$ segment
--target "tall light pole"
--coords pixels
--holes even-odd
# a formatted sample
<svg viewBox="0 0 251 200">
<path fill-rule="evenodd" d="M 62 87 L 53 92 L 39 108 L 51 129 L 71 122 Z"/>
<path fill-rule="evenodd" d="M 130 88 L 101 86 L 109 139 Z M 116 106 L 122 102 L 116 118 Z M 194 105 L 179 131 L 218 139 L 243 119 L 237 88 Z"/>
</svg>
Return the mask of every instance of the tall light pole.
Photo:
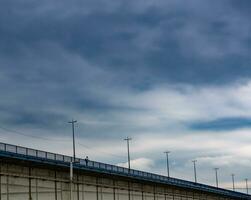
<svg viewBox="0 0 251 200">
<path fill-rule="evenodd" d="M 235 190 L 235 178 L 234 180 L 235 175 L 233 174 L 231 174 L 232 178 L 233 190 L 234 192 Z"/>
<path fill-rule="evenodd" d="M 67 122 L 72 124 L 72 128 L 73 144 L 73 161 L 70 162 L 70 200 L 73 200 L 73 187 L 72 182 L 73 184 L 73 164 L 76 160 L 75 161 L 76 156 L 75 151 L 75 139 L 74 124 L 78 121 L 76 120 L 71 119 L 73 120 L 71 121 Z"/>
<path fill-rule="evenodd" d="M 72 129 L 73 143 L 73 162 L 75 162 L 76 155 L 75 152 L 75 137 L 74 124 L 78 121 L 76 120 L 71 119 L 73 120 L 68 122 L 68 123 L 72 124 Z"/>
<path fill-rule="evenodd" d="M 170 176 L 169 163 L 169 155 L 170 151 L 166 151 L 164 152 L 166 155 L 166 160 L 167 170 L 167 174 L 169 178 Z"/>
<path fill-rule="evenodd" d="M 194 173 L 194 178 L 196 184 L 197 182 L 197 178 L 196 165 L 197 160 L 193 160 L 192 163 L 193 161 Z"/>
<path fill-rule="evenodd" d="M 219 168 L 214 168 L 215 172 L 216 184 L 217 189 L 219 185 L 218 182 L 218 172 Z"/>
<path fill-rule="evenodd" d="M 133 139 L 128 137 L 123 140 L 127 141 L 127 147 L 128 161 L 128 165 L 129 171 L 131 169 L 130 162 L 130 148 L 129 141 Z"/>
<path fill-rule="evenodd" d="M 247 177 L 245 180 L 246 184 L 246 190 L 247 194 L 249 194 L 248 181 Z"/>
<path fill-rule="evenodd" d="M 73 180 L 73 163 L 71 160 L 70 165 L 70 200 L 73 200 L 73 184 L 72 186 Z"/>
</svg>

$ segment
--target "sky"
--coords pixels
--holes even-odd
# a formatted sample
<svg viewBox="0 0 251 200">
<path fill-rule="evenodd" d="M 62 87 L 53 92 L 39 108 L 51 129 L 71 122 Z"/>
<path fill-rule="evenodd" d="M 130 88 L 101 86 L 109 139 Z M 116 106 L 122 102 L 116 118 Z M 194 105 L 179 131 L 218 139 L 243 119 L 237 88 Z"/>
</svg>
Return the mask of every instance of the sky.
<svg viewBox="0 0 251 200">
<path fill-rule="evenodd" d="M 170 150 L 170 176 L 193 181 L 193 159 L 197 160 L 198 182 L 215 185 L 214 167 L 219 167 L 220 187 L 231 188 L 231 174 L 235 173 L 236 187 L 244 187 L 244 178 L 250 178 L 251 156 L 251 60 L 250 56 L 251 50 L 251 2 L 247 0 L 203 0 L 88 0 L 59 1 L 53 0 L 36 1 L 31 0 L 2 0 L 0 6 L 0 141 L 68 155 L 72 155 L 71 125 L 67 122 L 73 119 L 78 121 L 76 125 L 76 156 L 83 157 L 87 156 L 91 159 L 127 167 L 127 153 L 125 137 L 131 137 L 130 149 L 133 168 L 166 175 L 165 155 L 163 151 Z"/>
</svg>

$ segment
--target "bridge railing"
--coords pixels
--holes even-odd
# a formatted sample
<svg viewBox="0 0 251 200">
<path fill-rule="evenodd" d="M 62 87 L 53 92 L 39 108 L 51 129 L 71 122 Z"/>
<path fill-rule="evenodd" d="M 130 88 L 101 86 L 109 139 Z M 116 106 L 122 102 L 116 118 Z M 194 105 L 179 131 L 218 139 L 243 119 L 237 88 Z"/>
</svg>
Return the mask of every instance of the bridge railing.
<svg viewBox="0 0 251 200">
<path fill-rule="evenodd" d="M 99 169 L 97 170 L 102 171 L 119 174 L 126 176 L 130 176 L 139 177 L 139 178 L 153 181 L 157 181 L 174 185 L 187 188 L 204 190 L 204 191 L 217 193 L 219 194 L 228 195 L 236 197 L 251 197 L 245 194 L 224 189 L 216 188 L 215 187 L 189 181 L 164 176 L 152 173 L 142 171 L 138 170 L 130 169 L 118 166 L 94 161 L 90 160 L 75 158 L 76 165 L 81 166 L 88 168 Z M 43 159 L 69 163 L 74 161 L 72 157 L 64 155 L 38 150 L 9 144 L 4 143 L 0 143 L 0 151 L 2 151 L 21 155 Z"/>
</svg>

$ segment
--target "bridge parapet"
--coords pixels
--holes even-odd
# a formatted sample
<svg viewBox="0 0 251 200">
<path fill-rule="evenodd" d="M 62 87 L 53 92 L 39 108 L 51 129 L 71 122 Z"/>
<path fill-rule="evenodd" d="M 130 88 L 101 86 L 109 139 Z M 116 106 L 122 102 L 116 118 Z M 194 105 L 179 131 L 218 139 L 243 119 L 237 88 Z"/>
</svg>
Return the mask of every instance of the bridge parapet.
<svg viewBox="0 0 251 200">
<path fill-rule="evenodd" d="M 223 189 L 210 186 L 202 184 L 174 178 L 164 176 L 152 173 L 131 169 L 126 168 L 108 164 L 94 161 L 88 160 L 88 162 L 84 159 L 76 158 L 77 163 L 74 164 L 74 168 L 80 170 L 86 170 L 94 172 L 108 174 L 113 175 L 135 179 L 136 180 L 152 182 L 160 184 L 165 184 L 171 186 L 187 189 L 210 193 L 227 197 L 235 199 L 251 199 L 251 196 L 241 193 Z M 73 157 L 68 156 L 34 149 L 13 145 L 4 143 L 0 143 L 0 156 L 5 157 L 11 157 L 17 159 L 25 160 L 35 162 L 41 162 L 49 164 L 57 165 L 62 166 L 69 167 L 70 162 L 73 162 Z"/>
</svg>

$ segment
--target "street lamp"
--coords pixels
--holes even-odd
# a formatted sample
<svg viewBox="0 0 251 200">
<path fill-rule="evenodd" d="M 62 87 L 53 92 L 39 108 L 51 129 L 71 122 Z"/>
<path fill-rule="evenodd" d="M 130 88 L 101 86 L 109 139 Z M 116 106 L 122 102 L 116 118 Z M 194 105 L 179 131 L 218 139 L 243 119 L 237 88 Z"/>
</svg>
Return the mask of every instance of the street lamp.
<svg viewBox="0 0 251 200">
<path fill-rule="evenodd" d="M 129 141 L 130 141 L 133 139 L 128 137 L 123 140 L 127 141 L 127 147 L 128 161 L 128 165 L 129 171 L 131 167 L 130 162 L 130 150 Z"/>
<path fill-rule="evenodd" d="M 215 172 L 216 184 L 217 189 L 219 185 L 218 182 L 218 172 L 219 168 L 214 168 Z"/>
<path fill-rule="evenodd" d="M 72 187 L 73 179 L 73 163 L 71 160 L 70 165 L 70 200 L 73 200 L 73 185 Z"/>
<path fill-rule="evenodd" d="M 77 120 L 73 120 L 72 118 L 72 121 L 67 122 L 71 124 L 72 124 L 72 131 L 73 147 L 73 162 L 71 159 L 70 166 L 70 200 L 73 200 L 73 185 L 72 187 L 73 179 L 73 164 L 76 160 L 75 147 L 75 135 L 74 126 L 76 122 L 77 124 Z"/>
<path fill-rule="evenodd" d="M 74 163 L 75 161 L 75 156 L 76 158 L 75 151 L 75 135 L 74 126 L 76 122 L 77 124 L 77 120 L 73 120 L 72 118 L 72 121 L 67 122 L 71 124 L 72 124 L 72 130 L 73 144 L 73 153 Z"/>
<path fill-rule="evenodd" d="M 197 183 L 197 178 L 196 165 L 197 160 L 193 160 L 192 163 L 193 161 L 194 171 L 194 175 L 195 183 Z"/>
<path fill-rule="evenodd" d="M 235 178 L 234 180 L 235 175 L 233 174 L 231 174 L 232 178 L 233 190 L 234 192 L 235 190 Z"/>
<path fill-rule="evenodd" d="M 166 151 L 164 152 L 166 155 L 166 160 L 167 170 L 167 174 L 169 178 L 170 176 L 169 163 L 169 155 L 170 151 Z"/>
<path fill-rule="evenodd" d="M 246 184 L 246 190 L 247 194 L 249 194 L 248 181 L 247 177 L 245 180 Z"/>
</svg>

